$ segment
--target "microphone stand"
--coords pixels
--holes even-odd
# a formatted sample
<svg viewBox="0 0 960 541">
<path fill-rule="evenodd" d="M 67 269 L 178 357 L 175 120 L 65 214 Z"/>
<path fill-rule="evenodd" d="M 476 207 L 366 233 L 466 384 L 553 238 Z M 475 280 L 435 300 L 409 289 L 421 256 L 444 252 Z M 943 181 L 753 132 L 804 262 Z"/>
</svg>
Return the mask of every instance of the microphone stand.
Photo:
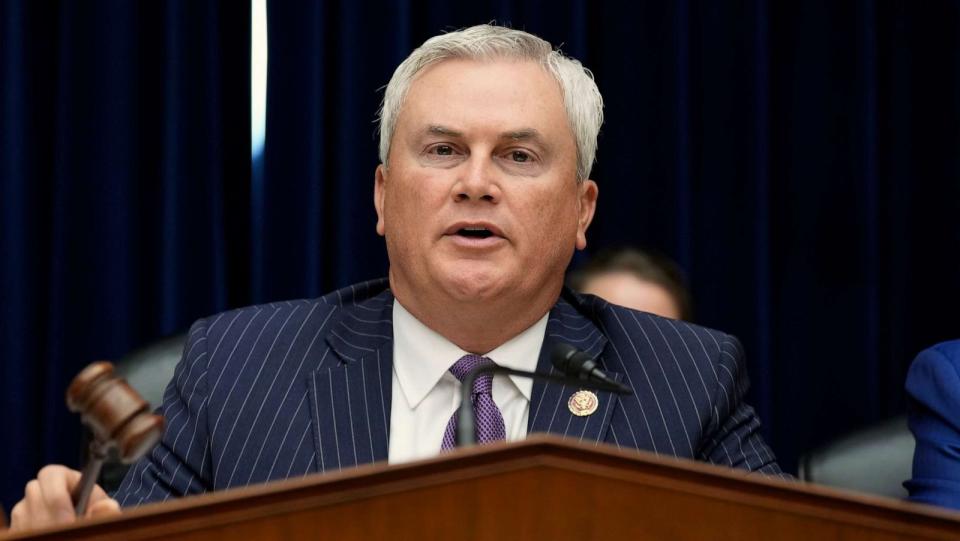
<svg viewBox="0 0 960 541">
<path fill-rule="evenodd" d="M 475 445 L 475 419 L 472 402 L 472 390 L 475 379 L 480 375 L 486 373 L 513 375 L 539 380 L 550 381 L 563 384 L 575 384 L 585 388 L 611 392 L 619 394 L 633 394 L 631 389 L 617 382 L 605 382 L 590 379 L 586 376 L 576 377 L 560 373 L 545 374 L 537 372 L 530 372 L 499 366 L 495 364 L 477 367 L 466 374 L 461 387 L 465 391 L 462 396 L 457 425 L 457 447 L 467 447 Z"/>
</svg>

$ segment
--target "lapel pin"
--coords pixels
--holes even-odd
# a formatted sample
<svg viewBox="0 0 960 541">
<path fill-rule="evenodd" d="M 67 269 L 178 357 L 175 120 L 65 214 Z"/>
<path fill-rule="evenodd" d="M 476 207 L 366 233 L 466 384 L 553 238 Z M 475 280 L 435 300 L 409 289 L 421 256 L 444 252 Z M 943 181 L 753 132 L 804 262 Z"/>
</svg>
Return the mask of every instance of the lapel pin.
<svg viewBox="0 0 960 541">
<path fill-rule="evenodd" d="M 580 390 L 573 394 L 568 401 L 568 408 L 572 414 L 582 417 L 593 414 L 598 409 L 598 396 L 589 390 Z"/>
</svg>

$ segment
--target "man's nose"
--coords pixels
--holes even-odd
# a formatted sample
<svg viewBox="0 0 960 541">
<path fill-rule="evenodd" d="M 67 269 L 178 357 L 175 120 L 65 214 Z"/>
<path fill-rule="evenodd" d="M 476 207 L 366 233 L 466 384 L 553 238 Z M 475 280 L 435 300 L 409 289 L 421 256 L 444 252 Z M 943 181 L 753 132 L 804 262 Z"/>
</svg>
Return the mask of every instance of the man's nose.
<svg viewBox="0 0 960 541">
<path fill-rule="evenodd" d="M 498 203 L 502 195 L 495 165 L 490 157 L 481 157 L 474 155 L 459 168 L 457 181 L 453 188 L 453 196 L 456 201 L 486 201 L 494 203 Z"/>
</svg>

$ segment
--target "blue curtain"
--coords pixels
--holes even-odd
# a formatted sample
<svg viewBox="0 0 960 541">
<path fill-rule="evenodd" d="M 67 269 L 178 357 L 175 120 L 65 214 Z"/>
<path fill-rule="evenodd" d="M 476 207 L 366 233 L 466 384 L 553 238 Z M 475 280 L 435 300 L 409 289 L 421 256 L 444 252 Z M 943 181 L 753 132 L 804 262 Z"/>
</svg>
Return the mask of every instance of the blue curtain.
<svg viewBox="0 0 960 541">
<path fill-rule="evenodd" d="M 249 7 L 237 10 L 213 1 L 186 0 L 165 2 L 8 0 L 0 3 L 0 250 L 0 395 L 5 443 L 0 446 L 0 495 L 7 511 L 22 494 L 24 484 L 43 463 L 77 464 L 80 451 L 78 419 L 64 407 L 64 391 L 73 375 L 93 359 L 112 359 L 151 339 L 182 329 L 192 319 L 248 300 L 250 164 Z"/>
<path fill-rule="evenodd" d="M 591 67 L 604 95 L 607 114 L 593 176 L 600 184 L 599 214 L 588 236 L 591 251 L 614 244 L 642 245 L 673 255 L 689 273 L 698 322 L 734 333 L 745 342 L 754 386 L 750 397 L 764 419 L 766 433 L 788 469 L 795 468 L 798 455 L 852 428 L 904 411 L 903 381 L 910 358 L 925 345 L 960 334 L 960 184 L 960 5 L 952 1 L 914 2 L 831 1 L 633 2 L 383 2 L 353 1 L 304 3 L 268 2 L 270 57 L 262 229 L 253 233 L 262 255 L 258 267 L 258 299 L 314 294 L 384 272 L 386 264 L 370 201 L 377 146 L 374 117 L 384 86 L 398 63 L 423 40 L 442 31 L 494 20 L 539 34 Z"/>
<path fill-rule="evenodd" d="M 689 273 L 698 322 L 737 334 L 745 343 L 754 385 L 752 394 L 774 447 L 789 470 L 799 454 L 849 429 L 902 411 L 904 371 L 912 356 L 927 344 L 960 335 L 960 121 L 960 5 L 949 0 L 872 2 L 742 0 L 727 2 L 485 1 L 469 2 L 268 1 L 269 61 L 267 130 L 264 156 L 251 176 L 249 152 L 249 8 L 206 1 L 52 3 L 10 0 L 0 7 L 1 138 L 0 345 L 4 429 L 11 443 L 3 448 L 2 499 L 8 510 L 37 466 L 54 460 L 76 465 L 76 419 L 63 409 L 63 390 L 75 371 L 94 358 L 111 358 L 219 309 L 253 302 L 313 295 L 386 272 L 386 259 L 371 203 L 377 141 L 374 120 L 384 83 L 412 48 L 439 31 L 495 20 L 542 35 L 591 67 L 606 100 L 606 114 L 594 176 L 601 188 L 598 215 L 589 235 L 590 250 L 623 243 L 652 247 L 675 257 Z"/>
</svg>

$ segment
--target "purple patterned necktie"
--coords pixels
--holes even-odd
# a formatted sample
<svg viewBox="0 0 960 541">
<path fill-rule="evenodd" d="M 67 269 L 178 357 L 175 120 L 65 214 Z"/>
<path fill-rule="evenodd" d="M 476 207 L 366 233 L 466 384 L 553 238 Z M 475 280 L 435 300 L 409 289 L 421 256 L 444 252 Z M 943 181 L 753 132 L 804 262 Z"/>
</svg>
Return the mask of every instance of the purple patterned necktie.
<svg viewBox="0 0 960 541">
<path fill-rule="evenodd" d="M 488 373 L 483 373 L 474 380 L 473 387 L 470 397 L 474 408 L 476 433 L 476 439 L 479 444 L 495 441 L 505 440 L 505 425 L 501 412 L 495 403 L 491 394 L 493 375 Z M 476 355 L 466 355 L 457 361 L 450 369 L 451 373 L 462 382 L 467 373 L 480 366 L 493 365 L 493 361 L 487 358 Z M 451 417 L 447 425 L 442 442 L 441 450 L 449 450 L 456 447 L 456 437 L 459 411 L 459 407 Z"/>
</svg>

